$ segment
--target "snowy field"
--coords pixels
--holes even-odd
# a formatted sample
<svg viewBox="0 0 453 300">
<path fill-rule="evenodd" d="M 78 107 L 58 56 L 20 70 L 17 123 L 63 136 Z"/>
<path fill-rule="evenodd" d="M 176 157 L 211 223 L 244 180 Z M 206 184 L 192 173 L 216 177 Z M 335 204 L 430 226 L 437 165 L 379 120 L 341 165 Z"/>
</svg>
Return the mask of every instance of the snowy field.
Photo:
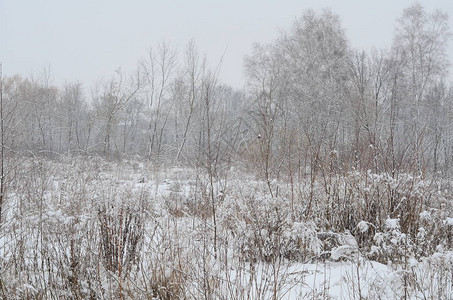
<svg viewBox="0 0 453 300">
<path fill-rule="evenodd" d="M 296 187 L 277 181 L 270 183 L 275 195 L 270 196 L 268 184 L 241 171 L 232 169 L 227 178 L 213 182 L 200 169 L 185 167 L 164 167 L 138 161 L 108 162 L 96 157 L 59 161 L 22 159 L 9 186 L 0 239 L 1 292 L 9 299 L 289 299 L 453 299 L 453 279 L 452 224 L 451 211 L 431 209 L 419 213 L 420 228 L 415 238 L 403 233 L 398 219 L 387 218 L 380 224 L 359 220 L 351 231 L 336 232 L 334 227 L 325 228 L 321 192 L 316 190 L 316 203 L 312 203 L 312 212 L 307 211 L 310 184 L 300 182 Z M 359 188 L 372 194 L 377 192 L 378 183 L 387 179 L 382 175 L 365 174 L 369 186 Z M 414 181 L 421 189 L 413 191 L 414 195 L 426 192 L 422 181 Z M 290 198 L 294 187 L 299 191 L 297 197 Z M 397 183 L 394 188 L 403 188 L 404 184 Z"/>
</svg>

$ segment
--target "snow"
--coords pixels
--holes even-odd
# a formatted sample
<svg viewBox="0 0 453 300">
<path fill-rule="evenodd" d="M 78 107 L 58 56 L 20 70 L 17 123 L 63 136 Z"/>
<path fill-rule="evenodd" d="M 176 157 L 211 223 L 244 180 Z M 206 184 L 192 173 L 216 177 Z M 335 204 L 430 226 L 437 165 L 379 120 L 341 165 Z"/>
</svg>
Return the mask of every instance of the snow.
<svg viewBox="0 0 453 300">
<path fill-rule="evenodd" d="M 399 219 L 395 219 L 387 218 L 385 222 L 385 226 L 389 229 L 398 229 L 399 227 Z"/>
<path fill-rule="evenodd" d="M 334 247 L 331 251 L 331 259 L 335 261 L 337 261 L 342 258 L 350 258 L 353 254 L 357 252 L 357 248 L 349 245 L 342 245 L 338 247 Z"/>
<path fill-rule="evenodd" d="M 419 214 L 420 218 L 427 221 L 431 220 L 431 216 L 430 212 L 426 211 L 424 211 Z"/>
<path fill-rule="evenodd" d="M 361 233 L 364 233 L 368 231 L 369 227 L 368 223 L 364 221 L 360 221 L 357 226 Z"/>
<path fill-rule="evenodd" d="M 303 277 L 300 281 L 298 286 L 288 291 L 286 295 L 281 298 L 286 300 L 307 299 L 356 299 L 369 297 L 371 299 L 379 295 L 381 299 L 393 299 L 397 296 L 388 283 L 396 279 L 391 268 L 376 262 L 357 261 L 355 262 L 328 262 L 320 264 L 308 264 L 292 266 L 291 271 Z"/>
<path fill-rule="evenodd" d="M 35 203 L 25 202 L 28 206 L 23 215 L 16 214 L 7 225 L 4 232 L 12 232 L 0 236 L 0 263 L 10 264 L 19 249 L 19 241 L 25 242 L 24 265 L 39 264 L 42 254 L 33 251 L 42 247 L 49 252 L 49 257 L 60 255 L 67 260 L 59 262 L 67 269 L 47 268 L 48 274 L 70 273 L 70 254 L 68 245 L 72 238 L 77 244 L 80 257 L 91 261 L 86 274 L 99 272 L 100 286 L 107 289 L 116 284 L 117 279 L 105 270 L 102 263 L 95 265 L 102 256 L 97 246 L 104 241 L 99 238 L 99 214 L 104 213 L 109 223 L 105 233 L 121 232 L 123 214 L 128 209 L 130 218 L 142 215 L 144 222 L 143 250 L 140 254 L 140 268 L 150 280 L 161 280 L 163 284 L 183 279 L 185 289 L 194 295 L 191 299 L 196 299 L 206 280 L 218 288 L 219 299 L 232 299 L 230 292 L 256 299 L 272 299 L 273 287 L 277 289 L 278 299 L 398 299 L 402 297 L 405 275 L 415 279 L 420 290 L 411 290 L 409 299 L 421 299 L 421 293 L 451 286 L 452 278 L 446 275 L 453 265 L 453 252 L 448 244 L 431 245 L 435 252 L 425 256 L 411 254 L 406 256 L 405 264 L 393 263 L 383 264 L 376 261 L 388 254 L 398 255 L 411 237 L 401 232 L 398 218 L 387 218 L 382 226 L 361 219 L 351 231 L 337 232 L 332 229 L 320 229 L 314 221 L 294 217 L 289 209 L 289 198 L 269 196 L 266 184 L 257 180 L 246 180 L 241 176 L 231 179 L 227 188 L 217 181 L 213 190 L 216 195 L 219 257 L 214 259 L 212 242 L 214 225 L 210 217 L 210 203 L 196 202 L 204 199 L 196 193 L 200 185 L 190 168 L 176 168 L 146 173 L 143 169 L 147 166 L 138 164 L 140 169 L 115 172 L 115 168 L 106 166 L 96 176 L 87 174 L 81 179 L 75 179 L 74 174 L 79 175 L 80 171 L 62 169 L 63 176 L 50 178 L 50 191 L 42 191 L 43 205 L 41 215 Z M 418 239 L 424 239 L 432 233 L 430 225 L 436 222 L 448 230 L 453 224 L 453 218 L 445 214 L 436 218 L 435 212 L 426 210 L 419 214 L 422 220 L 428 221 L 418 228 Z M 15 287 L 35 293 L 41 293 L 39 274 L 34 277 L 27 274 Z M 11 195 L 11 212 L 21 201 L 28 200 L 29 194 L 19 191 Z M 359 248 L 359 238 L 369 236 L 369 249 Z M 370 173 L 366 176 L 392 181 L 386 175 Z M 327 250 L 323 234 L 335 241 Z M 138 287 L 151 283 L 136 277 Z M 294 206 L 294 212 L 303 212 L 304 207 Z M 40 242 L 40 234 L 44 234 L 45 244 Z M 81 185 L 84 191 L 76 194 Z M 283 186 L 278 181 L 272 181 L 276 185 Z M 371 187 L 365 192 L 373 193 Z M 19 231 L 20 225 L 27 229 Z"/>
<path fill-rule="evenodd" d="M 419 263 L 414 257 L 411 257 L 409 260 L 409 266 L 412 267 L 416 267 Z"/>
</svg>

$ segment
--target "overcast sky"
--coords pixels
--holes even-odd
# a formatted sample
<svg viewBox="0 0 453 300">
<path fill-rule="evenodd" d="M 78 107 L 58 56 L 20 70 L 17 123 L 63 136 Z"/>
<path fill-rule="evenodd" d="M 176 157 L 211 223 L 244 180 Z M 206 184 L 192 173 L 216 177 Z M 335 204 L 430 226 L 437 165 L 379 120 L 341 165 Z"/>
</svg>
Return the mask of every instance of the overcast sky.
<svg viewBox="0 0 453 300">
<path fill-rule="evenodd" d="M 118 67 L 130 71 L 136 66 L 138 59 L 146 55 L 148 48 L 156 46 L 163 40 L 182 50 L 190 39 L 194 39 L 199 50 L 207 54 L 211 65 L 215 65 L 225 53 L 221 74 L 222 81 L 239 89 L 244 84 L 243 67 L 243 57 L 250 53 L 254 42 L 266 43 L 276 38 L 280 30 L 289 28 L 292 22 L 307 9 L 312 8 L 316 10 L 329 7 L 340 16 L 351 45 L 357 48 L 390 47 L 396 20 L 401 14 L 403 9 L 411 5 L 415 1 L 397 0 L 282 0 L 278 1 L 258 0 L 231 0 L 227 1 L 203 0 L 169 1 L 159 0 L 72 0 L 0 0 L 0 60 L 3 64 L 3 72 L 7 75 L 17 74 L 38 76 L 44 69 L 49 67 L 55 84 L 61 84 L 67 81 L 80 81 L 89 87 L 98 80 L 109 78 Z M 419 2 L 429 11 L 438 8 L 450 15 L 449 24 L 453 30 L 453 0 L 426 0 Z M 453 59 L 453 44 L 448 52 Z"/>
</svg>

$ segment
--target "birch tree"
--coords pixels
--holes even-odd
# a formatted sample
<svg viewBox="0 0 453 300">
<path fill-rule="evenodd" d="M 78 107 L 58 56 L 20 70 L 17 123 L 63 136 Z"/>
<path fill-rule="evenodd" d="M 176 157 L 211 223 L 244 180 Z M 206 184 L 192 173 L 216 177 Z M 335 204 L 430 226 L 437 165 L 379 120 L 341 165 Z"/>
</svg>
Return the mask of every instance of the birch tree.
<svg viewBox="0 0 453 300">
<path fill-rule="evenodd" d="M 424 8 L 419 4 L 416 4 L 404 10 L 402 16 L 397 22 L 396 33 L 393 43 L 393 50 L 395 54 L 401 62 L 402 67 L 401 74 L 403 78 L 399 87 L 405 95 L 403 99 L 405 108 L 401 113 L 404 119 L 405 135 L 410 136 L 411 144 L 411 158 L 416 164 L 415 168 L 422 173 L 424 166 L 424 151 L 423 146 L 426 133 L 426 119 L 424 119 L 423 102 L 426 101 L 426 94 L 428 90 L 447 75 L 448 58 L 447 53 L 447 47 L 449 39 L 451 35 L 448 25 L 448 16 L 444 13 L 437 11 L 432 13 L 426 12 Z"/>
</svg>

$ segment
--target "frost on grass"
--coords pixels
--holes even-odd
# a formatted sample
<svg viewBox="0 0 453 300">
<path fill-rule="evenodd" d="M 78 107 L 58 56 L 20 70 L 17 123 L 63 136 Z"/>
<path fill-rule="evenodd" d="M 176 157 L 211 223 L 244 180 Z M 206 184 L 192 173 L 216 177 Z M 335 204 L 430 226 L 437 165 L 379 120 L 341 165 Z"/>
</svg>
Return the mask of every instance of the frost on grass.
<svg viewBox="0 0 453 300">
<path fill-rule="evenodd" d="M 117 299 L 122 295 L 133 298 L 168 299 L 245 299 L 361 299 L 396 299 L 404 296 L 403 291 L 412 298 L 444 299 L 451 294 L 453 257 L 451 211 L 426 206 L 410 215 L 401 209 L 409 199 L 416 200 L 435 194 L 415 176 L 405 176 L 395 179 L 388 175 L 356 172 L 344 177 L 332 178 L 330 189 L 337 188 L 341 191 L 332 199 L 322 184 L 298 183 L 298 197 L 294 197 L 292 186 L 283 181 L 272 180 L 271 187 L 279 192 L 271 197 L 267 183 L 237 170 L 227 184 L 216 179 L 212 192 L 207 183 L 208 176 L 188 167 L 157 170 L 143 162 L 108 162 L 96 158 L 67 161 L 25 161 L 18 172 L 22 180 L 10 189 L 0 240 L 0 261 L 3 290 L 16 298 L 98 298 Z M 395 200 L 394 215 L 384 209 L 391 199 Z M 448 199 L 445 194 L 437 200 L 444 206 Z M 213 220 L 212 203 L 215 207 L 216 224 Z M 310 196 L 317 200 L 309 205 Z M 214 228 L 217 240 L 214 247 Z"/>
<path fill-rule="evenodd" d="M 367 222 L 363 220 L 358 223 L 357 228 L 359 229 L 361 233 L 364 233 L 368 231 L 369 227 L 368 223 Z"/>
</svg>

